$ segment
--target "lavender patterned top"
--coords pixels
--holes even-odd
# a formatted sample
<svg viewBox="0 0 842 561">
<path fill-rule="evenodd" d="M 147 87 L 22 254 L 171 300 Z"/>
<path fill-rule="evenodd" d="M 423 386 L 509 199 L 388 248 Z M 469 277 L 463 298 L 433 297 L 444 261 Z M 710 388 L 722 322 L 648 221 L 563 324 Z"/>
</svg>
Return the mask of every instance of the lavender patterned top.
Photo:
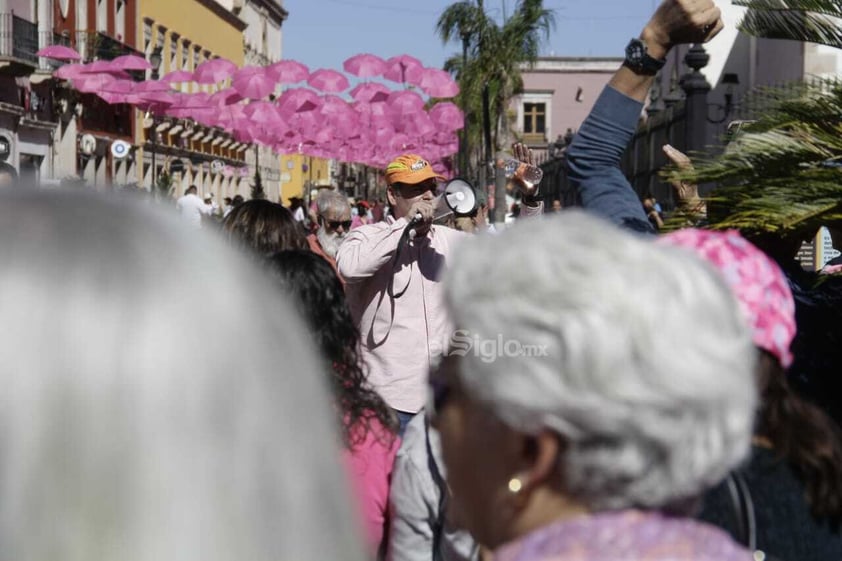
<svg viewBox="0 0 842 561">
<path fill-rule="evenodd" d="M 753 561 L 752 553 L 737 544 L 722 530 L 688 518 L 675 518 L 652 512 L 629 510 L 625 511 L 595 514 L 552 524 L 532 532 L 520 539 L 501 546 L 495 553 L 493 561 Z"/>
</svg>

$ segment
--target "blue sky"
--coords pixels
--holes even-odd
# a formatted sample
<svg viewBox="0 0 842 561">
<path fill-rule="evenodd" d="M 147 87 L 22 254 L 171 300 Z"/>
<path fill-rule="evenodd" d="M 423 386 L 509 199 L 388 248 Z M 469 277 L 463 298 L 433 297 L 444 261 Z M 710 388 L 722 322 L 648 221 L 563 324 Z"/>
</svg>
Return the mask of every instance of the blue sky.
<svg viewBox="0 0 842 561">
<path fill-rule="evenodd" d="M 440 67 L 449 55 L 460 51 L 461 47 L 454 43 L 444 47 L 435 33 L 435 24 L 440 14 L 453 1 L 441 0 L 283 0 L 283 5 L 290 13 L 283 30 L 283 56 L 306 64 L 313 70 L 320 68 L 332 68 L 340 70 L 344 59 L 362 52 L 369 52 L 385 58 L 400 54 L 409 54 L 418 58 L 427 66 Z M 627 40 L 637 35 L 657 5 L 656 0 L 545 0 L 545 6 L 556 12 L 556 29 L 543 48 L 542 55 L 563 56 L 622 56 Z M 506 9 L 510 14 L 516 0 L 485 0 L 486 11 L 499 20 Z"/>
</svg>

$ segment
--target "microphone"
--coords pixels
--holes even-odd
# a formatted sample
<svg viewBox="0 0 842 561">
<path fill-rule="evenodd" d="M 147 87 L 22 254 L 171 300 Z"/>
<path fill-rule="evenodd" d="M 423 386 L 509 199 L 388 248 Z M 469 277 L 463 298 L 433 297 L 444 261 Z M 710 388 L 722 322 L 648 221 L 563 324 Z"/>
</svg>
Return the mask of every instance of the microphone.
<svg viewBox="0 0 842 561">
<path fill-rule="evenodd" d="M 409 239 L 412 240 L 416 237 L 417 233 L 415 227 L 423 222 L 423 218 L 420 213 L 416 213 L 416 214 L 410 221 L 407 227 L 407 234 Z"/>
</svg>

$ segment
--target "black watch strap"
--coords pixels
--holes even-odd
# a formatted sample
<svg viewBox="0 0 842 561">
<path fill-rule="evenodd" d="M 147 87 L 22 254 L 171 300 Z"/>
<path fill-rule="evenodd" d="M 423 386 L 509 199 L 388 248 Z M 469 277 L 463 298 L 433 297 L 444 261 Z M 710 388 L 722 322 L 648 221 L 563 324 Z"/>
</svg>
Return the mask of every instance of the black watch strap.
<svg viewBox="0 0 842 561">
<path fill-rule="evenodd" d="M 666 64 L 666 60 L 660 59 L 656 59 L 648 54 L 646 44 L 640 39 L 633 37 L 626 48 L 624 64 L 638 74 L 655 75 Z"/>
</svg>

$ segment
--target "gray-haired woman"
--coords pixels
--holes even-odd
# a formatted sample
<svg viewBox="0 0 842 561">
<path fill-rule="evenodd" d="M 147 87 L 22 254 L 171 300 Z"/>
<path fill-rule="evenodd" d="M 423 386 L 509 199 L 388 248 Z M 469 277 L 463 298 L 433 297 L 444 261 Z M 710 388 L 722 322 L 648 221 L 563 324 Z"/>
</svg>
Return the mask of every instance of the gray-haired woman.
<svg viewBox="0 0 842 561">
<path fill-rule="evenodd" d="M 721 479 L 748 454 L 756 395 L 752 374 L 755 356 L 750 336 L 731 293 L 712 268 L 676 248 L 658 247 L 599 220 L 571 212 L 558 220 L 530 221 L 497 237 L 482 237 L 465 243 L 447 278 L 447 301 L 461 341 L 431 377 L 437 426 L 440 431 L 454 514 L 480 543 L 495 550 L 495 561 L 598 560 L 614 559 L 743 561 L 752 555 L 720 530 L 686 517 L 697 496 Z M 522 249 L 532 240 L 542 240 L 527 252 Z"/>
</svg>

